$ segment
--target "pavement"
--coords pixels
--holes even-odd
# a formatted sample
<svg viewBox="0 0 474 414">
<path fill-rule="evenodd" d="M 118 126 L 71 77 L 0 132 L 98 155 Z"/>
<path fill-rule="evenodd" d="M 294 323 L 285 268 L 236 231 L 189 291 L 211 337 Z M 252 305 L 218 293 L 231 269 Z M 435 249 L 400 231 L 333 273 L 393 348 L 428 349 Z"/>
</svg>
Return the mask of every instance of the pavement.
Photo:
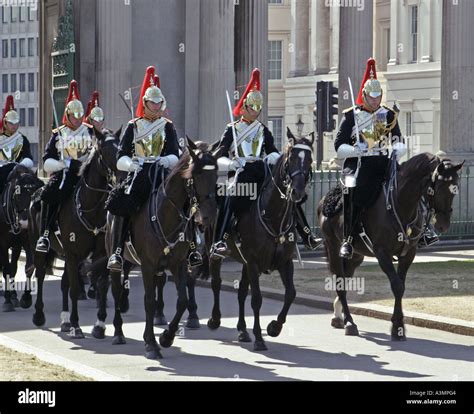
<svg viewBox="0 0 474 414">
<path fill-rule="evenodd" d="M 474 337 L 408 325 L 406 342 L 391 342 L 389 332 L 391 322 L 363 316 L 354 316 L 360 332 L 360 337 L 346 337 L 343 330 L 335 330 L 330 325 L 332 312 L 297 304 L 293 305 L 279 338 L 264 336 L 269 350 L 254 353 L 252 345 L 237 342 L 236 326 L 238 311 L 236 292 L 223 291 L 221 296 L 222 326 L 216 331 L 210 331 L 205 324 L 211 312 L 212 294 L 207 287 L 198 287 L 196 291 L 202 327 L 198 330 L 180 329 L 172 347 L 162 350 L 164 358 L 160 360 L 147 360 L 144 356 L 144 344 L 142 338 L 144 327 L 143 288 L 139 273 L 131 273 L 130 311 L 124 317 L 124 332 L 128 344 L 115 346 L 110 343 L 113 332 L 111 307 L 108 311 L 106 338 L 99 341 L 90 335 L 96 316 L 95 300 L 80 301 L 80 324 L 87 338 L 74 341 L 59 330 L 59 316 L 61 308 L 60 279 L 56 276 L 48 276 L 45 286 L 45 300 L 46 326 L 37 329 L 31 322 L 33 309 L 19 309 L 11 313 L 0 313 L 0 344 L 35 355 L 39 358 L 68 368 L 97 380 L 122 380 L 143 381 L 166 380 L 285 380 L 368 381 L 383 380 L 474 381 Z M 264 298 L 260 322 L 264 328 L 280 311 L 282 304 L 279 300 Z M 170 321 L 175 309 L 176 293 L 172 283 L 167 283 L 165 290 L 165 314 Z M 430 253 L 431 260 L 462 257 L 448 252 L 440 254 Z M 249 299 L 247 299 L 247 323 L 250 334 L 253 320 Z M 474 252 L 467 251 L 461 256 L 472 257 Z M 155 326 L 155 334 L 163 330 Z M 424 254 L 416 259 L 425 261 Z M 313 266 L 325 264 L 319 263 L 307 263 Z"/>
</svg>

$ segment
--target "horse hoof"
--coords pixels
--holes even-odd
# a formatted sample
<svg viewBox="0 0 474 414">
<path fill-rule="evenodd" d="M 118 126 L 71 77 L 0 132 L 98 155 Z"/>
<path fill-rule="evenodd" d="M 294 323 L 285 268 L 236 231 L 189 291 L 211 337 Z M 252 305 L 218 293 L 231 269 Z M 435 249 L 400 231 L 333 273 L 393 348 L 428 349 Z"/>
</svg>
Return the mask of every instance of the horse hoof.
<svg viewBox="0 0 474 414">
<path fill-rule="evenodd" d="M 392 328 L 391 333 L 391 339 L 394 341 L 406 341 L 407 339 L 405 335 L 405 328 L 403 327 L 400 327 L 396 328 Z"/>
<path fill-rule="evenodd" d="M 43 312 L 39 313 L 38 312 L 34 314 L 32 320 L 35 326 L 40 327 L 44 325 L 45 323 L 45 316 Z"/>
<path fill-rule="evenodd" d="M 359 336 L 359 332 L 357 326 L 349 323 L 345 327 L 345 335 L 348 336 Z"/>
<path fill-rule="evenodd" d="M 194 329 L 200 329 L 201 327 L 199 318 L 192 318 L 194 319 L 189 319 L 186 321 L 185 328 L 193 330 Z"/>
<path fill-rule="evenodd" d="M 344 323 L 342 319 L 340 318 L 332 318 L 331 322 L 331 326 L 337 329 L 343 329 L 344 327 Z"/>
<path fill-rule="evenodd" d="M 68 336 L 72 339 L 81 339 L 85 338 L 85 337 L 81 329 L 82 328 L 79 328 L 71 327 Z"/>
<path fill-rule="evenodd" d="M 124 336 L 122 335 L 117 335 L 115 336 L 114 336 L 112 341 L 112 345 L 121 345 L 126 344 L 126 340 Z"/>
<path fill-rule="evenodd" d="M 272 320 L 267 327 L 267 334 L 272 337 L 277 337 L 281 332 L 283 326 L 284 325 L 275 320 Z"/>
<path fill-rule="evenodd" d="M 127 313 L 129 309 L 129 300 L 127 296 L 126 298 L 121 300 L 120 303 L 119 308 L 120 306 L 120 312 L 123 314 Z"/>
<path fill-rule="evenodd" d="M 165 317 L 163 316 L 155 316 L 154 319 L 154 325 L 157 326 L 164 326 L 168 325 L 168 323 Z"/>
<path fill-rule="evenodd" d="M 7 302 L 9 303 L 4 303 L 2 306 L 2 311 L 5 312 L 11 312 L 15 311 L 15 308 L 12 302 Z"/>
<path fill-rule="evenodd" d="M 71 323 L 69 322 L 62 322 L 60 326 L 61 332 L 70 332 L 71 328 Z"/>
<path fill-rule="evenodd" d="M 160 345 L 164 347 L 164 348 L 168 348 L 172 345 L 174 341 L 174 337 L 172 337 L 168 330 L 166 330 L 160 335 L 159 339 Z"/>
<path fill-rule="evenodd" d="M 20 307 L 20 303 L 15 293 L 14 297 L 12 294 L 11 301 L 13 305 L 15 309 L 16 308 Z"/>
<path fill-rule="evenodd" d="M 262 340 L 260 341 L 255 341 L 254 344 L 254 351 L 266 351 L 268 349 L 264 341 Z"/>
<path fill-rule="evenodd" d="M 105 337 L 105 328 L 95 325 L 92 330 L 92 336 L 97 339 L 104 339 Z"/>
<path fill-rule="evenodd" d="M 149 359 L 162 359 L 163 357 L 160 351 L 160 349 L 158 345 L 156 344 L 152 345 L 146 345 L 145 350 L 146 350 L 145 355 L 146 358 Z"/>
<path fill-rule="evenodd" d="M 87 292 L 87 297 L 91 299 L 96 299 L 97 293 L 96 295 L 96 291 L 92 286 L 90 287 L 89 288 Z"/>
<path fill-rule="evenodd" d="M 219 328 L 221 323 L 220 318 L 219 320 L 212 317 L 208 320 L 207 324 L 208 328 L 212 330 L 215 330 Z"/>
<path fill-rule="evenodd" d="M 20 300 L 20 304 L 21 308 L 26 309 L 30 308 L 32 304 L 32 299 L 31 294 L 24 293 L 21 298 Z"/>
<path fill-rule="evenodd" d="M 251 340 L 250 336 L 246 330 L 242 331 L 239 331 L 238 340 L 240 342 L 248 343 L 252 341 Z"/>
<path fill-rule="evenodd" d="M 80 291 L 78 295 L 78 300 L 80 301 L 87 300 L 87 296 L 85 292 L 86 291 Z"/>
</svg>

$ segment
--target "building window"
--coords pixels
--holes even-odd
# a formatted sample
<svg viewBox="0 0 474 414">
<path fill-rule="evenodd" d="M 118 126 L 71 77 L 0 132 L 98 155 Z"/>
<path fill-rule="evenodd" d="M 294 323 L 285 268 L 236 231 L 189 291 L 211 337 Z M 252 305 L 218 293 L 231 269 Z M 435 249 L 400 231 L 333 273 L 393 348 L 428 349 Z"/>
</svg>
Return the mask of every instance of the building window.
<svg viewBox="0 0 474 414">
<path fill-rule="evenodd" d="M 11 56 L 12 58 L 16 58 L 17 56 L 17 40 L 15 39 L 11 39 Z"/>
<path fill-rule="evenodd" d="M 34 92 L 34 73 L 29 73 L 28 76 L 28 91 L 30 92 Z"/>
<path fill-rule="evenodd" d="M 26 112 L 24 108 L 22 108 L 19 110 L 20 116 L 20 125 L 21 127 L 25 127 L 26 125 L 26 121 L 25 116 L 26 118 Z"/>
<path fill-rule="evenodd" d="M 8 74 L 3 74 L 2 77 L 2 93 L 8 93 Z"/>
<path fill-rule="evenodd" d="M 37 7 L 34 7 L 28 6 L 28 19 L 29 21 L 33 21 L 36 20 L 37 12 Z"/>
<path fill-rule="evenodd" d="M 20 44 L 19 42 L 20 50 L 20 57 L 25 57 L 26 55 L 26 39 L 22 38 L 21 40 L 20 38 Z"/>
<path fill-rule="evenodd" d="M 2 16 L 2 23 L 7 23 L 7 19 L 6 6 L 2 6 L 0 11 Z"/>
<path fill-rule="evenodd" d="M 281 0 L 269 0 L 268 3 L 271 4 L 281 4 L 284 2 Z"/>
<path fill-rule="evenodd" d="M 282 79 L 282 41 L 269 41 L 268 54 L 269 79 L 278 80 Z"/>
<path fill-rule="evenodd" d="M 28 108 L 28 125 L 29 127 L 33 127 L 35 124 L 35 112 L 34 108 Z"/>
<path fill-rule="evenodd" d="M 28 38 L 28 56 L 30 57 L 34 56 L 34 38 Z"/>
<path fill-rule="evenodd" d="M 20 89 L 19 87 L 20 92 L 25 92 L 26 90 L 26 76 L 23 72 L 23 74 L 20 74 L 19 77 Z"/>
<path fill-rule="evenodd" d="M 10 21 L 13 23 L 18 21 L 18 7 L 14 6 L 10 6 L 11 13 L 11 17 Z"/>
<path fill-rule="evenodd" d="M 25 15 L 26 11 L 25 7 L 18 6 L 20 7 L 18 7 L 19 11 L 19 20 L 20 22 L 24 22 L 25 20 Z"/>
<path fill-rule="evenodd" d="M 407 137 L 411 137 L 412 135 L 412 112 L 406 112 L 405 115 L 406 126 L 405 127 L 405 136 Z"/>
<path fill-rule="evenodd" d="M 277 116 L 273 117 L 268 117 L 269 125 L 271 125 L 271 131 L 274 138 L 274 143 L 277 149 L 281 150 L 282 148 L 282 141 L 283 121 L 283 117 L 281 116 Z"/>
<path fill-rule="evenodd" d="M 387 64 L 390 60 L 390 38 L 391 32 L 389 27 L 386 31 L 386 58 Z"/>
<path fill-rule="evenodd" d="M 2 40 L 2 57 L 4 58 L 8 58 L 8 40 Z"/>
<path fill-rule="evenodd" d="M 411 6 L 410 10 L 411 12 L 411 62 L 413 63 L 417 62 L 418 58 L 418 6 Z"/>
<path fill-rule="evenodd" d="M 17 90 L 17 78 L 16 74 L 11 74 L 11 82 L 10 80 L 11 85 L 11 89 L 10 89 L 12 93 L 16 92 Z"/>
</svg>

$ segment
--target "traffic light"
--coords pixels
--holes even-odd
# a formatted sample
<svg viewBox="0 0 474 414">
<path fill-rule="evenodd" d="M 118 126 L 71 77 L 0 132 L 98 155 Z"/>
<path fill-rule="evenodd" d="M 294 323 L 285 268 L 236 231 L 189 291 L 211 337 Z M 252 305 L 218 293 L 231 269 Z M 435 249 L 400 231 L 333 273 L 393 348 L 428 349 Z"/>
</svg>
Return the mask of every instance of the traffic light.
<svg viewBox="0 0 474 414">
<path fill-rule="evenodd" d="M 316 107 L 315 114 L 316 130 L 320 132 L 324 132 L 325 127 L 326 123 L 327 103 L 327 83 L 323 81 L 317 82 L 316 97 Z"/>
<path fill-rule="evenodd" d="M 334 87 L 332 82 L 327 82 L 326 108 L 325 121 L 325 126 L 324 130 L 328 132 L 332 132 L 336 127 L 336 123 L 333 117 L 338 115 L 338 88 Z"/>
</svg>

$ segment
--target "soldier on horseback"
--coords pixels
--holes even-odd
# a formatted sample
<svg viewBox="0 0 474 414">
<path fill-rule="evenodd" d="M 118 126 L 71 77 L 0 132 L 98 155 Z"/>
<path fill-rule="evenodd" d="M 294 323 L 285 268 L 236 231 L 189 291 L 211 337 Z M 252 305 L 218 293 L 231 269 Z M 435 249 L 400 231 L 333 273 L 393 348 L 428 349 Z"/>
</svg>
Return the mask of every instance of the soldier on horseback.
<svg viewBox="0 0 474 414">
<path fill-rule="evenodd" d="M 340 257 L 348 259 L 352 258 L 353 250 L 352 244 L 354 226 L 363 208 L 370 206 L 375 200 L 386 177 L 388 162 L 388 147 L 390 143 L 395 151 L 398 159 L 406 153 L 406 146 L 402 137 L 398 122 L 398 109 L 395 105 L 393 109 L 381 104 L 383 91 L 380 83 L 377 79 L 375 59 L 368 59 L 365 73 L 356 102 L 356 106 L 344 111 L 344 116 L 339 128 L 335 142 L 335 148 L 338 154 L 338 158 L 345 159 L 343 173 L 345 177 L 345 182 L 343 198 L 344 220 L 343 242 L 339 253 Z M 426 241 L 429 245 L 437 240 L 437 236 L 431 228 L 427 227 Z M 357 180 L 357 189 L 354 187 Z"/>
<path fill-rule="evenodd" d="M 163 116 L 166 106 L 166 100 L 160 88 L 159 78 L 155 74 L 155 68 L 151 65 L 146 71 L 136 112 L 136 118 L 130 121 L 123 135 L 117 157 L 117 169 L 128 173 L 125 194 L 129 194 L 134 200 L 134 206 L 137 210 L 147 199 L 152 189 L 149 178 L 150 170 L 154 164 L 160 167 L 159 173 L 153 174 L 159 179 L 163 169 L 172 169 L 178 161 L 179 151 L 179 145 L 175 128 L 172 122 Z M 123 263 L 122 253 L 126 235 L 128 228 L 129 216 L 134 211 L 128 211 L 129 215 L 122 214 L 113 216 L 112 237 L 113 252 L 108 261 L 107 268 L 114 271 L 121 271 Z"/>
<path fill-rule="evenodd" d="M 49 223 L 62 201 L 66 200 L 73 190 L 79 179 L 78 173 L 83 161 L 87 158 L 94 143 L 92 126 L 83 122 L 84 110 L 80 100 L 77 82 L 72 80 L 69 87 L 69 91 L 62 121 L 62 125 L 52 131 L 52 136 L 47 144 L 43 158 L 44 162 L 44 170 L 51 175 L 49 182 L 45 187 L 41 195 L 41 210 L 40 227 L 41 235 L 36 244 L 36 251 L 45 253 L 49 251 L 50 244 L 49 237 Z"/>
<path fill-rule="evenodd" d="M 263 102 L 263 98 L 260 88 L 260 69 L 254 69 L 249 84 L 233 112 L 234 117 L 241 117 L 236 122 L 228 124 L 214 154 L 218 160 L 219 170 L 228 172 L 229 177 L 236 176 L 237 184 L 241 181 L 240 177 L 245 176 L 245 181 L 262 181 L 257 177 L 264 174 L 254 167 L 259 165 L 254 161 L 265 160 L 269 165 L 273 165 L 278 161 L 280 154 L 274 144 L 274 139 L 270 130 L 257 119 L 261 113 Z M 236 197 L 226 196 L 223 205 L 219 210 L 216 232 L 216 240 L 211 249 L 211 257 L 225 257 L 228 253 L 227 240 L 230 234 L 230 227 L 235 207 Z M 296 205 L 297 228 L 306 246 L 314 251 L 323 241 L 313 236 L 300 204 Z M 236 150 L 234 143 L 234 132 L 238 147 Z"/>
<path fill-rule="evenodd" d="M 2 193 L 5 186 L 8 175 L 18 162 L 28 168 L 33 168 L 33 159 L 30 149 L 30 144 L 26 136 L 25 136 L 18 131 L 20 118 L 14 107 L 14 100 L 12 95 L 7 96 L 5 105 L 0 123 L 0 193 Z"/>
<path fill-rule="evenodd" d="M 93 127 L 94 131 L 102 132 L 104 128 L 104 123 L 105 117 L 103 109 L 99 105 L 99 91 L 94 91 L 91 99 L 88 103 L 87 109 L 84 118 L 85 122 Z"/>
</svg>

